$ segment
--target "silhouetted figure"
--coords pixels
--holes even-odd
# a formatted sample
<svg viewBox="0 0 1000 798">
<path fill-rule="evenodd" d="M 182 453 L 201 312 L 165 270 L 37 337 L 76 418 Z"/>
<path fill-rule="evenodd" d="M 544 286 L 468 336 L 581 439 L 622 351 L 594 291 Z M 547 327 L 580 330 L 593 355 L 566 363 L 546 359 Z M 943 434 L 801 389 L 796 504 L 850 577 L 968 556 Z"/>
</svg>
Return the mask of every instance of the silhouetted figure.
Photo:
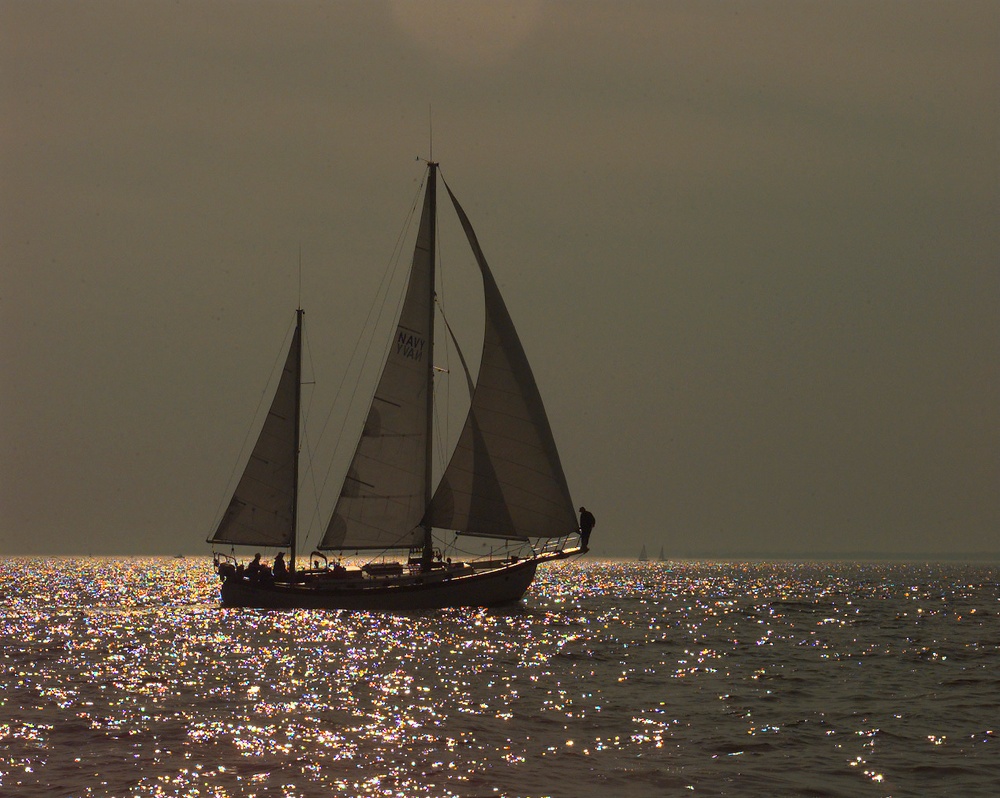
<svg viewBox="0 0 1000 798">
<path fill-rule="evenodd" d="M 261 561 L 261 555 L 258 551 L 255 555 L 251 563 L 246 567 L 245 572 L 246 577 L 252 582 L 256 582 L 259 581 L 262 570 L 264 567 Z"/>
<path fill-rule="evenodd" d="M 284 552 L 278 552 L 275 558 L 273 568 L 274 581 L 286 581 L 288 574 L 288 570 L 284 558 Z"/>
<path fill-rule="evenodd" d="M 593 528 L 596 522 L 594 515 L 581 506 L 579 509 L 580 515 L 581 548 L 585 550 L 589 548 L 589 539 Z"/>
</svg>

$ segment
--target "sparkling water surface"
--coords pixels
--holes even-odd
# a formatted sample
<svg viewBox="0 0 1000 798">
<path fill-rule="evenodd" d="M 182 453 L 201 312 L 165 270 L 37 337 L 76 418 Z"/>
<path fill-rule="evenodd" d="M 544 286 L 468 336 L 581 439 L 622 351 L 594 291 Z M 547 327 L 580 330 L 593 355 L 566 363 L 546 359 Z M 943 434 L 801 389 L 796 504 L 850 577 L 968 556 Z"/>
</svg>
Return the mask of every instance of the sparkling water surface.
<svg viewBox="0 0 1000 798">
<path fill-rule="evenodd" d="M 222 610 L 217 605 L 218 582 L 207 558 L 13 558 L 0 565 L 0 673 L 0 796 L 568 796 L 772 795 L 837 796 L 995 795 L 1000 778 L 1000 567 L 951 564 L 751 563 L 575 561 L 542 570 L 521 606 L 501 610 L 458 609 L 393 615 L 358 612 Z"/>
</svg>

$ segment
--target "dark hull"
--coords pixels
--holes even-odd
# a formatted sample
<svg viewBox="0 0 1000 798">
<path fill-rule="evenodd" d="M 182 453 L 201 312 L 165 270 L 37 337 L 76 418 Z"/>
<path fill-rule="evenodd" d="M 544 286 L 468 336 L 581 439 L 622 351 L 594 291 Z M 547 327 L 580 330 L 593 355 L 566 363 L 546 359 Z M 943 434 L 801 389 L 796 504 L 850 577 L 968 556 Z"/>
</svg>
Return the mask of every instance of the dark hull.
<svg viewBox="0 0 1000 798">
<path fill-rule="evenodd" d="M 335 609 L 401 612 L 416 610 L 470 606 L 488 607 L 514 603 L 521 599 L 532 581 L 539 563 L 567 557 L 581 552 L 575 549 L 527 559 L 483 570 L 469 568 L 464 571 L 430 573 L 426 577 L 394 578 L 373 578 L 358 580 L 315 579 L 302 584 L 253 585 L 246 579 L 234 575 L 226 578 L 221 589 L 222 606 L 274 609 Z"/>
</svg>

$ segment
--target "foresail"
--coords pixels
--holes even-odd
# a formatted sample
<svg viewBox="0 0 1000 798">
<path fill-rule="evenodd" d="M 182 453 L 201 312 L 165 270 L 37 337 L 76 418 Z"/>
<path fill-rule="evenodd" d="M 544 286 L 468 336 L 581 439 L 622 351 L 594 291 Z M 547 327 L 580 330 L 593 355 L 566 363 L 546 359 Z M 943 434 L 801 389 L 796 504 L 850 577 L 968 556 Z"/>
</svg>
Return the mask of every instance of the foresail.
<svg viewBox="0 0 1000 798">
<path fill-rule="evenodd" d="M 428 509 L 428 519 L 434 527 L 453 529 L 473 534 L 511 538 L 556 537 L 575 533 L 578 527 L 570 493 L 539 392 L 519 338 L 466 214 L 448 187 L 449 194 L 482 272 L 486 309 L 486 326 L 479 374 L 469 413 L 458 444 Z"/>
<path fill-rule="evenodd" d="M 393 341 L 358 444 L 333 515 L 320 545 L 320 549 L 406 548 L 423 543 L 423 530 L 418 526 L 425 512 L 427 471 L 426 454 L 428 408 L 427 393 L 427 364 L 431 354 L 430 305 L 432 294 L 431 243 L 434 193 L 428 190 L 425 196 L 407 290 Z"/>
<path fill-rule="evenodd" d="M 294 535 L 293 527 L 296 473 L 296 394 L 300 380 L 300 360 L 301 330 L 297 325 L 276 392 L 256 444 L 228 507 L 210 542 L 241 545 L 288 546 Z"/>
</svg>

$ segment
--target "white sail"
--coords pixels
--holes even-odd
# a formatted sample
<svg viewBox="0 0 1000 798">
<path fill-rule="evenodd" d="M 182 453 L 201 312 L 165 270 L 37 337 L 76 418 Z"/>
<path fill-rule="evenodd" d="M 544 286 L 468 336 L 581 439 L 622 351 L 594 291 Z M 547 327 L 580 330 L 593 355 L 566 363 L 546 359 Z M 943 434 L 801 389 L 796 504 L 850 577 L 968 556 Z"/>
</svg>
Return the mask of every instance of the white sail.
<svg viewBox="0 0 1000 798">
<path fill-rule="evenodd" d="M 537 386 L 515 328 L 465 212 L 449 188 L 449 193 L 482 273 L 486 308 L 486 328 L 479 374 L 465 426 L 429 508 L 427 520 L 436 527 L 458 530 L 471 534 L 516 539 L 565 536 L 577 532 L 578 525 L 567 483 Z"/>
<path fill-rule="evenodd" d="M 423 544 L 423 530 L 418 526 L 425 512 L 428 475 L 427 451 L 428 389 L 427 381 L 428 361 L 432 356 L 431 304 L 433 293 L 432 245 L 435 192 L 428 190 L 425 197 L 407 291 L 387 360 L 336 507 L 320 545 L 321 549 L 403 548 Z"/>
<path fill-rule="evenodd" d="M 297 394 L 300 382 L 300 362 L 301 329 L 297 324 L 279 383 L 264 424 L 239 483 L 218 528 L 209 540 L 218 543 L 267 546 L 288 546 L 294 538 L 294 508 L 296 492 L 297 446 Z"/>
</svg>

